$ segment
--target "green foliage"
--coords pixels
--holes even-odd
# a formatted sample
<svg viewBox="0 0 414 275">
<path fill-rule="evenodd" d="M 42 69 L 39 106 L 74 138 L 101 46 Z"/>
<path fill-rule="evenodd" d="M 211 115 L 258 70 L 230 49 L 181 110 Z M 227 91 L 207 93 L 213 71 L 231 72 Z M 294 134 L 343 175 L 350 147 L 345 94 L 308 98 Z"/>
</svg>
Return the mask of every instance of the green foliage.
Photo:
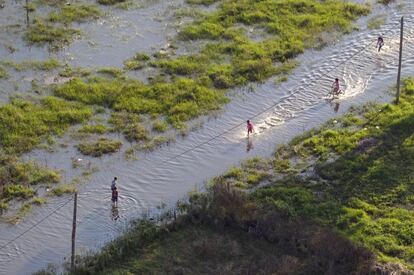
<svg viewBox="0 0 414 275">
<path fill-rule="evenodd" d="M 143 53 L 136 53 L 136 55 L 132 58 L 124 62 L 124 68 L 127 70 L 139 70 L 145 67 L 146 63 L 146 62 L 150 60 L 150 58 L 147 54 Z"/>
<path fill-rule="evenodd" d="M 24 5 L 24 8 L 29 12 L 34 12 L 36 9 L 37 8 L 35 4 L 33 3 L 26 3 L 28 4 Z"/>
<path fill-rule="evenodd" d="M 83 22 L 89 19 L 95 19 L 99 17 L 101 13 L 98 7 L 94 5 L 86 5 L 73 4 L 67 5 L 62 6 L 58 12 L 52 11 L 48 16 L 46 20 L 53 23 L 60 22 L 58 23 L 68 24 L 74 22 Z"/>
<path fill-rule="evenodd" d="M 18 184 L 10 184 L 5 186 L 2 193 L 2 197 L 6 198 L 7 199 L 16 198 L 20 198 L 25 199 L 33 197 L 35 193 L 35 191 L 28 187 Z"/>
<path fill-rule="evenodd" d="M 276 159 L 308 159 L 317 162 L 315 166 L 316 179 L 303 179 L 293 178 L 258 191 L 254 194 L 259 201 L 273 206 L 284 211 L 291 216 L 307 216 L 335 227 L 351 239 L 364 245 L 376 253 L 381 261 L 392 261 L 401 262 L 410 268 L 414 268 L 411 262 L 413 255 L 412 246 L 414 241 L 412 227 L 414 216 L 411 206 L 414 201 L 414 188 L 413 184 L 414 168 L 410 164 L 414 162 L 414 79 L 410 78 L 405 80 L 400 105 L 382 104 L 368 104 L 360 108 L 352 108 L 349 114 L 328 123 L 320 129 L 311 131 L 293 140 L 289 146 L 282 147 L 276 154 Z M 332 158 L 326 161 L 328 154 Z"/>
<path fill-rule="evenodd" d="M 108 107 L 120 112 L 123 111 L 130 113 L 156 115 L 161 114 L 165 115 L 169 123 L 175 127 L 179 128 L 184 122 L 197 116 L 219 108 L 226 100 L 223 94 L 216 90 L 207 88 L 190 79 L 177 79 L 170 83 L 158 83 L 148 86 L 136 80 L 121 80 L 117 79 L 111 80 L 97 78 L 85 82 L 78 78 L 76 78 L 55 89 L 55 95 L 62 97 L 69 100 L 74 100 L 89 104 L 94 104 Z"/>
<path fill-rule="evenodd" d="M 32 204 L 37 205 L 41 205 L 47 202 L 47 199 L 45 198 L 37 197 L 33 199 L 29 202 Z"/>
<path fill-rule="evenodd" d="M 4 105 L 0 107 L 0 144 L 5 152 L 18 154 L 30 151 L 36 146 L 40 144 L 43 140 L 52 135 L 61 135 L 71 125 L 83 122 L 93 114 L 90 109 L 78 103 L 64 101 L 55 97 L 43 97 L 38 104 L 25 100 L 16 98 L 12 99 L 11 103 Z"/>
<path fill-rule="evenodd" d="M 3 205 L 2 208 L 7 208 L 7 202 L 17 199 L 27 199 L 32 197 L 35 193 L 34 186 L 41 184 L 48 184 L 60 182 L 60 176 L 57 171 L 40 166 L 33 162 L 23 162 L 16 157 L 3 155 L 0 155 L 0 183 L 3 187 L 3 191 L 0 195 L 0 201 Z"/>
<path fill-rule="evenodd" d="M 99 68 L 97 72 L 102 74 L 110 76 L 116 78 L 118 78 L 123 75 L 123 71 L 117 68 L 109 67 L 105 67 L 103 68 Z"/>
<path fill-rule="evenodd" d="M 0 67 L 0 79 L 7 79 L 9 76 L 8 72 L 4 69 L 5 68 Z"/>
<path fill-rule="evenodd" d="M 106 126 L 101 124 L 98 124 L 94 125 L 84 125 L 81 129 L 80 127 L 79 132 L 84 133 L 99 134 L 103 134 L 107 132 L 108 130 Z"/>
<path fill-rule="evenodd" d="M 152 151 L 166 143 L 168 143 L 171 139 L 167 137 L 161 136 L 158 136 L 154 137 L 148 141 L 144 142 L 144 143 L 137 147 L 137 149 L 145 151 Z"/>
<path fill-rule="evenodd" d="M 52 24 L 45 23 L 39 20 L 33 24 L 29 27 L 24 37 L 27 42 L 31 44 L 37 44 L 42 45 L 48 43 L 53 47 L 60 47 L 65 44 L 68 44 L 73 41 L 75 35 L 79 35 L 80 31 L 76 29 L 56 26 Z"/>
<path fill-rule="evenodd" d="M 168 129 L 168 124 L 164 121 L 160 121 L 158 120 L 154 122 L 153 125 L 152 129 L 157 132 L 163 133 L 164 132 Z"/>
<path fill-rule="evenodd" d="M 211 182 L 212 186 L 219 184 L 225 184 L 236 187 L 244 189 L 258 184 L 262 181 L 270 178 L 271 174 L 271 167 L 270 163 L 266 160 L 259 158 L 254 158 L 244 161 L 241 165 L 241 167 L 234 167 L 230 168 L 227 172 L 220 176 L 215 178 Z"/>
<path fill-rule="evenodd" d="M 90 155 L 94 157 L 99 157 L 105 154 L 117 152 L 119 151 L 121 146 L 122 146 L 122 142 L 121 142 L 117 140 L 112 140 L 104 138 L 101 138 L 97 140 L 97 141 L 89 143 L 82 143 L 78 145 L 77 146 L 78 150 L 83 154 L 86 155 Z"/>
<path fill-rule="evenodd" d="M 41 61 L 24 61 L 20 63 L 16 63 L 10 60 L 4 60 L 0 61 L 0 64 L 12 68 L 17 71 L 35 70 L 50 71 L 51 71 L 60 67 L 61 66 L 60 62 L 56 59 L 52 58 L 47 60 Z"/>
<path fill-rule="evenodd" d="M 56 196 L 62 196 L 66 194 L 71 194 L 76 192 L 76 187 L 72 184 L 66 184 L 53 188 L 51 191 L 51 193 Z"/>
</svg>

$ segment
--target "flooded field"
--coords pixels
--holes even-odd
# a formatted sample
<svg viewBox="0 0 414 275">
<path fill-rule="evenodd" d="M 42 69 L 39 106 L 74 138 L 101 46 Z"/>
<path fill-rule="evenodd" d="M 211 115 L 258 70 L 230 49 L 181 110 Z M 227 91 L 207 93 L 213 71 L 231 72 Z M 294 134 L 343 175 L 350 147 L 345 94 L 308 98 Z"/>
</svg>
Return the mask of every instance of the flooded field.
<svg viewBox="0 0 414 275">
<path fill-rule="evenodd" d="M 393 96 L 385 91 L 391 91 L 396 81 L 399 39 L 399 20 L 404 14 L 405 23 L 403 75 L 414 75 L 414 2 L 401 0 L 389 7 L 375 6 L 371 15 L 358 21 L 360 30 L 339 38 L 335 43 L 322 50 L 309 50 L 296 59 L 301 63 L 289 76 L 287 81 L 279 83 L 275 77 L 261 84 L 254 84 L 231 91 L 231 102 L 214 116 L 200 119 L 205 121 L 202 127 L 171 144 L 150 153 L 139 155 L 139 160 L 126 160 L 122 154 L 115 154 L 96 159 L 83 156 L 74 148 L 70 135 L 64 136 L 60 142 L 70 146 L 56 148 L 52 153 L 41 149 L 24 156 L 28 159 L 35 159 L 51 167 L 64 170 L 67 178 L 73 178 L 79 171 L 73 168 L 73 159 L 77 159 L 83 165 L 96 168 L 86 184 L 79 185 L 77 247 L 79 253 L 98 248 L 121 233 L 131 219 L 156 212 L 160 208 L 172 205 L 192 190 L 202 188 L 204 182 L 243 160 L 255 156 L 270 156 L 278 145 L 288 142 L 292 137 L 321 124 L 332 117 L 343 113 L 351 106 L 370 101 L 388 102 Z M 172 17 L 174 12 L 184 6 L 183 1 L 142 1 L 142 7 L 137 9 L 108 11 L 108 15 L 87 24 L 80 24 L 85 37 L 56 53 L 49 53 L 46 48 L 27 47 L 17 31 L 13 32 L 12 24 L 25 25 L 26 16 L 22 11 L 20 2 L 10 1 L 0 12 L 0 26 L 11 26 L 0 31 L 0 40 L 5 45 L 12 45 L 17 50 L 12 54 L 7 46 L 0 47 L 0 58 L 17 61 L 46 59 L 52 57 L 75 66 L 122 66 L 123 61 L 138 51 L 151 52 L 169 43 L 176 33 L 178 21 Z M 70 247 L 72 204 L 68 195 L 63 197 L 50 199 L 46 205 L 34 209 L 30 215 L 17 225 L 0 223 L 0 274 L 29 274 L 51 263 L 58 263 L 67 259 L 70 254 Z M 41 81 L 54 76 L 44 72 L 38 74 L 22 72 L 11 76 L 13 81 L 0 81 L 0 98 L 4 103 L 11 94 L 26 91 L 34 77 Z M 110 202 L 109 184 L 115 175 L 119 178 L 120 201 L 117 209 L 113 209 Z M 335 78 L 340 79 L 344 93 L 339 99 L 330 102 L 325 99 Z M 258 133 L 248 140 L 245 136 L 245 121 L 251 117 Z M 367 28 L 369 20 L 378 16 L 385 17 L 385 22 L 377 29 Z M 379 54 L 375 47 L 378 35 L 382 35 L 386 43 Z"/>
</svg>

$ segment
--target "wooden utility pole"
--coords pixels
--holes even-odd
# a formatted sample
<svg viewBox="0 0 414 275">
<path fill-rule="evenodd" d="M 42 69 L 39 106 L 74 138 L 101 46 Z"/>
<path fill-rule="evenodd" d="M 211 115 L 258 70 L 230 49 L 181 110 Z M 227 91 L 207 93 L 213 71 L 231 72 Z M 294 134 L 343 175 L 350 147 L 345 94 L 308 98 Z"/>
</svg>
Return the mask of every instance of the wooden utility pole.
<svg viewBox="0 0 414 275">
<path fill-rule="evenodd" d="M 76 223 L 77 205 L 77 192 L 75 192 L 74 197 L 74 201 L 73 218 L 72 235 L 72 241 L 71 258 L 71 267 L 72 271 L 74 269 L 75 251 L 75 245 L 76 227 Z"/>
<path fill-rule="evenodd" d="M 402 57 L 403 39 L 403 31 L 404 21 L 404 17 L 401 17 L 401 22 L 400 39 L 399 58 L 398 72 L 397 81 L 397 87 L 396 102 L 397 106 L 399 104 L 400 90 L 400 81 L 401 75 Z"/>
</svg>

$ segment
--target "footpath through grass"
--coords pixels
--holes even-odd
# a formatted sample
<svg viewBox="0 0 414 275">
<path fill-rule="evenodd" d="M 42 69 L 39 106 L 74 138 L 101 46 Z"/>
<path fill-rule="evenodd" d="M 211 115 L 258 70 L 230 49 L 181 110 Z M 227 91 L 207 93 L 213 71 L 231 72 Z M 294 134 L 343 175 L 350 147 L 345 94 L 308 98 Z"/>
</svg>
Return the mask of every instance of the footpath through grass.
<svg viewBox="0 0 414 275">
<path fill-rule="evenodd" d="M 205 193 L 192 193 L 187 201 L 177 203 L 176 210 L 165 213 L 158 225 L 151 222 L 138 222 L 130 232 L 107 246 L 97 255 L 79 259 L 76 274 L 93 274 L 98 273 L 113 274 L 179 272 L 186 274 L 218 272 L 267 273 L 286 270 L 286 274 L 366 274 L 370 272 L 396 272 L 400 274 L 411 274 L 414 269 L 414 212 L 412 208 L 414 195 L 414 78 L 405 80 L 400 104 L 370 104 L 352 109 L 344 116 L 330 121 L 320 128 L 308 132 L 294 139 L 289 144 L 278 149 L 273 160 L 252 159 L 213 180 Z M 264 187 L 249 189 L 259 183 L 268 183 Z"/>
</svg>

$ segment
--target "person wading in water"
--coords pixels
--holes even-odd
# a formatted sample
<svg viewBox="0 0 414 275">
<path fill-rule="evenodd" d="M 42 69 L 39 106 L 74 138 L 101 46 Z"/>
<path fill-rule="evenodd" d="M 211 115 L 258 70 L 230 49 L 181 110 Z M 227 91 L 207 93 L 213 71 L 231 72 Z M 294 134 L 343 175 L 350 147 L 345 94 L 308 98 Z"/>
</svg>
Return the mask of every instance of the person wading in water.
<svg viewBox="0 0 414 275">
<path fill-rule="evenodd" d="M 250 120 L 247 120 L 247 135 L 249 138 L 250 134 L 252 134 L 254 130 L 254 129 L 253 125 Z"/>
<path fill-rule="evenodd" d="M 378 48 L 378 51 L 379 53 L 384 44 L 384 41 L 382 36 L 379 36 L 377 40 L 377 43 L 376 48 Z"/>
</svg>

